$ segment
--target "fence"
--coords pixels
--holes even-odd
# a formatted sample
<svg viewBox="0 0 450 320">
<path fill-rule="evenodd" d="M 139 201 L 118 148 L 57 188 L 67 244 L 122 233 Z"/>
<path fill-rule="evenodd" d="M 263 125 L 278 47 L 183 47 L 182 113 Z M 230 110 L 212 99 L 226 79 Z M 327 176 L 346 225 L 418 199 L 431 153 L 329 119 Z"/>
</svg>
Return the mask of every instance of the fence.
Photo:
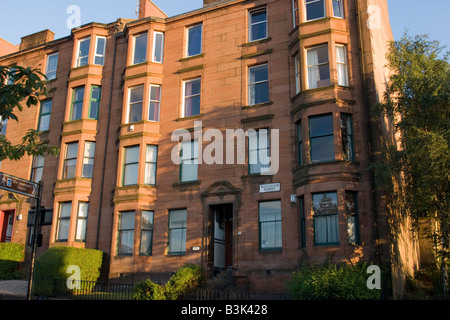
<svg viewBox="0 0 450 320">
<path fill-rule="evenodd" d="M 73 281 L 72 285 L 73 289 L 69 289 L 67 285 L 67 280 L 61 279 L 56 279 L 54 282 L 54 287 L 53 296 L 56 298 L 79 300 L 132 300 L 134 284 L 128 284 L 90 281 Z"/>
<path fill-rule="evenodd" d="M 130 284 L 115 283 L 86 281 L 75 281 L 72 283 L 73 289 L 69 289 L 67 285 L 67 280 L 63 279 L 58 279 L 54 281 L 53 298 L 76 300 L 132 300 L 134 285 Z M 290 294 L 280 293 L 252 292 L 242 290 L 228 290 L 197 288 L 186 295 L 183 300 L 199 300 L 199 301 L 214 300 L 291 300 L 296 298 Z"/>
<path fill-rule="evenodd" d="M 291 300 L 296 298 L 290 294 L 282 293 L 255 292 L 242 291 L 238 290 L 219 290 L 201 289 L 197 289 L 195 297 L 196 300 Z M 192 294 L 192 298 L 194 298 Z"/>
</svg>

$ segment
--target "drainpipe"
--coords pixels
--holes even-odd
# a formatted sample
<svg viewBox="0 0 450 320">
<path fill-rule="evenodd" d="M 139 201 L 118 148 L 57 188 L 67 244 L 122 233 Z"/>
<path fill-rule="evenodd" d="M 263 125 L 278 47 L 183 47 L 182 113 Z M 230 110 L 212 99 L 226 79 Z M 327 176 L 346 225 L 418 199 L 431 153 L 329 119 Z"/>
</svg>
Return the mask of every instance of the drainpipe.
<svg viewBox="0 0 450 320">
<path fill-rule="evenodd" d="M 106 130 L 106 134 L 104 151 L 103 166 L 101 184 L 100 196 L 99 205 L 98 218 L 97 231 L 96 244 L 95 248 L 99 250 L 99 239 L 100 227 L 102 207 L 103 195 L 104 184 L 105 178 L 105 169 L 107 154 L 108 145 L 109 137 L 109 131 L 111 119 L 112 98 L 113 94 L 113 88 L 115 72 L 116 59 L 117 47 L 117 34 L 118 33 L 114 32 L 114 53 L 113 58 L 112 71 L 110 85 L 110 95 L 108 107 L 107 125 Z"/>
</svg>

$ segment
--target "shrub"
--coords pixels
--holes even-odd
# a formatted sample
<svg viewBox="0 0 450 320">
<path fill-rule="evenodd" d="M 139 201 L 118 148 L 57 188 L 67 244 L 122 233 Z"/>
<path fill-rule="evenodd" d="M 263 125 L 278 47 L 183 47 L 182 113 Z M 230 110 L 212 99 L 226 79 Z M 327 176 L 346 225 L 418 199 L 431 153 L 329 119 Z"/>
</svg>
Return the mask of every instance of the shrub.
<svg viewBox="0 0 450 320">
<path fill-rule="evenodd" d="M 164 289 L 165 289 L 164 286 L 159 285 L 155 283 L 148 279 L 144 281 L 139 283 L 135 286 L 133 296 L 133 300 L 166 300 Z"/>
<path fill-rule="evenodd" d="M 178 270 L 170 279 L 166 285 L 166 295 L 168 300 L 176 300 L 183 296 L 188 292 L 199 285 L 203 279 L 203 269 L 199 266 L 190 264 L 183 267 Z"/>
<path fill-rule="evenodd" d="M 203 269 L 199 266 L 190 264 L 180 268 L 169 280 L 165 285 L 160 285 L 153 283 L 150 279 L 139 283 L 135 286 L 133 298 L 135 300 L 175 300 L 179 299 L 200 284 L 203 280 Z"/>
<path fill-rule="evenodd" d="M 89 281 L 97 281 L 100 275 L 100 270 L 102 265 L 103 253 L 100 251 L 92 249 L 88 249 L 68 247 L 53 247 L 49 249 L 36 259 L 34 279 L 34 293 L 40 295 L 52 295 L 54 286 L 54 279 L 68 279 L 73 273 L 67 273 L 68 267 L 73 265 L 80 267 L 81 276 L 80 280 Z"/>
<path fill-rule="evenodd" d="M 293 273 L 288 285 L 291 294 L 297 298 L 303 300 L 357 300 L 380 299 L 380 290 L 371 290 L 367 288 L 367 280 L 369 276 L 367 273 L 367 264 L 363 263 L 359 263 L 355 265 L 343 265 L 339 266 L 331 264 L 327 264 L 321 267 L 317 266 L 304 266 L 298 271 Z"/>
<path fill-rule="evenodd" d="M 24 245 L 15 243 L 0 243 L 0 280 L 11 280 L 20 278 L 21 274 L 18 269 L 20 262 L 22 262 L 24 258 Z"/>
</svg>

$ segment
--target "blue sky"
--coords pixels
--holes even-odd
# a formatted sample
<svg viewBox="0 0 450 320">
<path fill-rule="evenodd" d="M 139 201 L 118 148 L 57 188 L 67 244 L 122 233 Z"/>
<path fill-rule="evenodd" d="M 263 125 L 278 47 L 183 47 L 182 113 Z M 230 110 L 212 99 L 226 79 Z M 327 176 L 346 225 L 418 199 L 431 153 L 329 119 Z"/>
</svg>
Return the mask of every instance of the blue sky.
<svg viewBox="0 0 450 320">
<path fill-rule="evenodd" d="M 120 17 L 125 18 L 136 18 L 135 11 L 137 0 L 0 0 L 0 37 L 14 44 L 19 44 L 22 36 L 28 35 L 45 29 L 49 29 L 56 33 L 55 38 L 60 38 L 69 35 L 71 31 L 66 27 L 66 22 L 69 16 L 66 12 L 68 7 L 73 4 L 78 5 L 81 10 L 81 23 L 98 22 L 111 22 Z M 432 39 L 438 40 L 450 50 L 449 20 L 450 16 L 450 0 L 388 0 L 391 24 L 395 39 L 399 39 L 407 28 L 411 35 L 422 34 L 429 34 Z M 167 15 L 172 16 L 202 7 L 203 0 L 153 0 Z"/>
</svg>

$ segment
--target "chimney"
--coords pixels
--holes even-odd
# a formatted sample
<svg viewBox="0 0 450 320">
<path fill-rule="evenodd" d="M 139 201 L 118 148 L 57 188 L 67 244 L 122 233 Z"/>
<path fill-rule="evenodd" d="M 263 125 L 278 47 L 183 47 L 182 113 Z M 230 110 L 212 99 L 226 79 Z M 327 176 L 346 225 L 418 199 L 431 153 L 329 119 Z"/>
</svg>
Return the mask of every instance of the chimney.
<svg viewBox="0 0 450 320">
<path fill-rule="evenodd" d="M 155 5 L 152 1 L 148 0 L 139 0 L 139 14 L 138 18 L 141 19 L 148 17 L 156 17 L 165 19 L 167 16 L 164 12 Z"/>
<path fill-rule="evenodd" d="M 24 50 L 41 45 L 45 43 L 50 42 L 54 40 L 55 33 L 50 30 L 47 29 L 21 38 L 21 43 L 19 49 L 20 51 Z"/>
</svg>

